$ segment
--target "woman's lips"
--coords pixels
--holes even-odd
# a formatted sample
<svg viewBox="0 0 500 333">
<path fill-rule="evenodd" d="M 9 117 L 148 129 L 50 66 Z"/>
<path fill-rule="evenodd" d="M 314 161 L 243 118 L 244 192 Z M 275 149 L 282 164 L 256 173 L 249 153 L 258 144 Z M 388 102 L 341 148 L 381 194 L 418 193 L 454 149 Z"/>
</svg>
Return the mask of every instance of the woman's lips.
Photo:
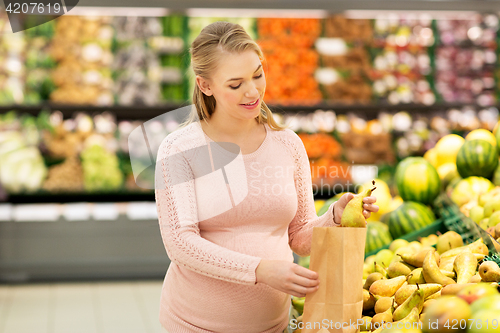
<svg viewBox="0 0 500 333">
<path fill-rule="evenodd" d="M 260 98 L 256 100 L 258 101 L 255 101 L 255 104 L 251 105 L 239 104 L 242 106 L 248 109 L 252 109 L 256 107 L 259 103 L 260 99 Z"/>
</svg>

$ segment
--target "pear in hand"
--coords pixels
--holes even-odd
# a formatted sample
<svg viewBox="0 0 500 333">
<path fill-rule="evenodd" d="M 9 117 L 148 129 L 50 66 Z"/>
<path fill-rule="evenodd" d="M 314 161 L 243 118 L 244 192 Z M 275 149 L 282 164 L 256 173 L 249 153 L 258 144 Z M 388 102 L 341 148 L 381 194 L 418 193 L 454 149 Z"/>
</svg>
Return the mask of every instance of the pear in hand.
<svg viewBox="0 0 500 333">
<path fill-rule="evenodd" d="M 342 214 L 341 221 L 341 227 L 366 227 L 366 220 L 363 214 L 363 198 L 370 196 L 375 187 L 371 189 L 367 189 L 360 193 L 354 196 L 347 204 Z M 375 185 L 375 181 L 372 181 L 372 184 Z"/>
</svg>

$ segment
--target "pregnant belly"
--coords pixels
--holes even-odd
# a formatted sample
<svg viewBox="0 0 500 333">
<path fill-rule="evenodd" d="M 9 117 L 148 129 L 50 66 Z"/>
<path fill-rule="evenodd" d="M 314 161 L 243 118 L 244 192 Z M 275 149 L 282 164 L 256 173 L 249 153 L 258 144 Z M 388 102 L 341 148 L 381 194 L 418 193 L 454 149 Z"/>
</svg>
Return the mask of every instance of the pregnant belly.
<svg viewBox="0 0 500 333">
<path fill-rule="evenodd" d="M 238 284 L 208 277 L 179 267 L 175 265 L 175 269 L 169 271 L 163 287 L 162 299 L 175 314 L 194 325 L 208 330 L 221 331 L 225 332 L 239 328 L 249 332 L 261 332 L 281 322 L 287 317 L 290 304 L 290 295 L 283 293 L 263 284 L 249 285 Z"/>
</svg>

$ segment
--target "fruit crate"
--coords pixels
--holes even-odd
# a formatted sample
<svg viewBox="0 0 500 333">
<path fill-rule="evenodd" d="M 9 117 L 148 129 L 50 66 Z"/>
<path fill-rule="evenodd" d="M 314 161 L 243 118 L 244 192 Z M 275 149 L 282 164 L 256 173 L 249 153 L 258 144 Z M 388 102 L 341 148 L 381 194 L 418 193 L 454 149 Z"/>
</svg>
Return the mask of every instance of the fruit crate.
<svg viewBox="0 0 500 333">
<path fill-rule="evenodd" d="M 433 223 L 423 228 L 407 234 L 397 238 L 402 239 L 409 241 L 407 242 L 417 241 L 421 238 L 426 237 L 430 235 L 440 233 L 444 233 L 448 231 L 445 224 L 443 219 L 438 219 Z M 365 254 L 365 258 L 369 256 L 374 255 L 381 250 L 389 248 L 390 244 L 384 246 L 372 251 Z"/>
<path fill-rule="evenodd" d="M 497 251 L 493 242 L 494 242 L 488 233 L 471 219 L 461 212 L 459 208 L 445 193 L 439 195 L 434 202 L 435 213 L 442 219 L 447 230 L 451 230 L 456 232 L 461 235 L 464 242 L 464 244 L 469 244 L 481 238 L 488 248 L 490 255 L 496 254 Z"/>
</svg>

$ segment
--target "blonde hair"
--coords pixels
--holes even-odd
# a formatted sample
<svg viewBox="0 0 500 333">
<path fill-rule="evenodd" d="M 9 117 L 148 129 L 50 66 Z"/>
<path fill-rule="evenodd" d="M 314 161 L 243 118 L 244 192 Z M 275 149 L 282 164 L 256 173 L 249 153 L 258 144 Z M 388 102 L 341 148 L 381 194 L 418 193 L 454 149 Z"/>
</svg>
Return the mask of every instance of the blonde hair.
<svg viewBox="0 0 500 333">
<path fill-rule="evenodd" d="M 191 65 L 195 75 L 207 78 L 213 73 L 217 66 L 220 52 L 238 53 L 250 50 L 255 51 L 261 60 L 265 59 L 259 46 L 247 33 L 242 26 L 232 23 L 224 21 L 217 21 L 205 27 L 192 43 L 189 50 L 191 57 Z M 198 119 L 203 120 L 209 119 L 215 110 L 216 102 L 215 97 L 205 95 L 200 89 L 196 83 L 193 94 L 193 102 L 195 107 L 191 112 L 188 118 L 180 127 L 184 127 Z M 286 127 L 276 122 L 272 115 L 271 111 L 266 104 L 262 100 L 260 113 L 256 118 L 259 124 L 263 123 L 267 123 L 271 129 L 278 130 L 284 130 Z"/>
</svg>

